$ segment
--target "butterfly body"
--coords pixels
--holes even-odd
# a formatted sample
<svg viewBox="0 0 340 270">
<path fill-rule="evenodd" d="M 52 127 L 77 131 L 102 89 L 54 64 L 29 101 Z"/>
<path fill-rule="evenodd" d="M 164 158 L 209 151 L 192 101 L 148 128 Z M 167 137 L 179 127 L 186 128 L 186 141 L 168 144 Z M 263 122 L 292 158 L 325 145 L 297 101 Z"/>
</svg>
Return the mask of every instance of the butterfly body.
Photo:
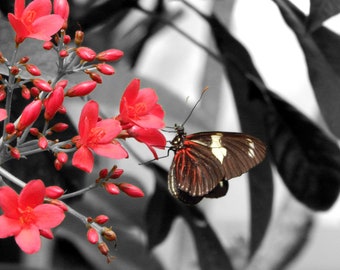
<svg viewBox="0 0 340 270">
<path fill-rule="evenodd" d="M 225 132 L 216 131 L 210 132 L 201 132 L 188 135 L 185 132 L 183 126 L 175 126 L 177 134 L 171 143 L 171 148 L 175 153 L 173 161 L 171 165 L 168 177 L 168 189 L 173 196 L 186 203 L 191 204 L 196 204 L 205 197 L 220 197 L 226 195 L 228 188 L 228 183 L 226 180 L 239 176 L 258 164 L 265 158 L 265 145 L 258 139 L 252 136 L 241 133 Z"/>
</svg>

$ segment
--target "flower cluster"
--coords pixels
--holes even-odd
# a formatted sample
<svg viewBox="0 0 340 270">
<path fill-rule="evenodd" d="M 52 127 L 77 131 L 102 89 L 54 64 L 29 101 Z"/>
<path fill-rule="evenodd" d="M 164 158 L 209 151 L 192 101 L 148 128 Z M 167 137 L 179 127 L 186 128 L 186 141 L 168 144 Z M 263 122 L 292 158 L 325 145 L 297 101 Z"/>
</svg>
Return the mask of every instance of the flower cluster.
<svg viewBox="0 0 340 270">
<path fill-rule="evenodd" d="M 53 6 L 50 0 L 34 0 L 25 7 L 25 0 L 15 0 L 14 13 L 8 13 L 8 19 L 16 35 L 15 40 L 16 48 L 11 57 L 6 57 L 0 52 L 0 64 L 8 68 L 8 74 L 0 76 L 0 99 L 6 106 L 0 109 L 0 121 L 3 121 L 3 134 L 0 140 L 0 174 L 7 180 L 0 189 L 0 207 L 2 211 L 0 218 L 0 238 L 4 238 L 14 236 L 17 244 L 25 252 L 30 254 L 39 251 L 41 246 L 40 237 L 53 238 L 51 229 L 59 226 L 65 217 L 64 211 L 75 216 L 85 223 L 88 229 L 87 237 L 90 243 L 97 244 L 99 251 L 110 260 L 109 250 L 104 240 L 116 242 L 116 234 L 111 228 L 103 225 L 109 219 L 104 215 L 99 215 L 95 218 L 89 218 L 64 203 L 63 199 L 77 196 L 94 188 L 101 187 L 110 194 L 115 195 L 121 192 L 136 198 L 144 196 L 143 191 L 132 184 L 115 182 L 124 171 L 113 166 L 111 170 L 103 169 L 99 172 L 99 176 L 90 186 L 72 193 L 66 193 L 58 186 L 45 187 L 43 180 L 33 180 L 25 183 L 1 167 L 2 164 L 11 159 L 19 159 L 44 151 L 49 151 L 55 156 L 54 167 L 60 171 L 71 156 L 73 166 L 88 173 L 93 172 L 96 155 L 115 160 L 128 158 L 128 153 L 119 142 L 128 138 L 133 138 L 147 146 L 156 159 L 158 157 L 155 148 L 165 149 L 166 140 L 160 129 L 164 127 L 164 112 L 158 101 L 157 93 L 151 88 L 140 88 L 140 79 L 132 79 L 121 97 L 118 115 L 106 116 L 101 112 L 100 104 L 91 98 L 91 94 L 103 81 L 101 77 L 115 75 L 115 70 L 110 63 L 120 60 L 123 56 L 123 52 L 113 48 L 97 53 L 90 48 L 83 45 L 84 35 L 83 31 L 76 31 L 74 38 L 66 34 L 69 9 L 68 0 L 53 0 Z M 48 74 L 49 80 L 43 78 L 40 68 L 30 61 L 29 55 L 17 60 L 17 52 L 28 37 L 43 41 L 41 49 L 53 52 L 57 60 L 57 74 Z M 56 135 L 68 129 L 68 124 L 54 121 L 57 114 L 66 114 L 67 110 L 64 105 L 64 100 L 80 97 L 84 102 L 78 124 L 78 133 L 65 140 L 54 139 Z M 21 90 L 21 97 L 29 102 L 16 120 L 12 114 L 13 91 Z M 74 83 L 71 79 L 65 80 L 65 74 L 69 76 L 76 73 L 83 73 L 84 81 Z M 7 181 L 22 188 L 19 195 L 10 187 L 6 185 Z M 44 119 L 43 126 L 36 124 L 39 117 Z"/>
</svg>

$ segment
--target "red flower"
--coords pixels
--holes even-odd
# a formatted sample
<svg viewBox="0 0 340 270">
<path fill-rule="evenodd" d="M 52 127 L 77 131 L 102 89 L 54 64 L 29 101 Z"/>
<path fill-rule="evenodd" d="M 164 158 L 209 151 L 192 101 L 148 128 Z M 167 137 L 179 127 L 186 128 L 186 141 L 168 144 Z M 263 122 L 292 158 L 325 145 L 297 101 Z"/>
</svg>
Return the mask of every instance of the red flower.
<svg viewBox="0 0 340 270">
<path fill-rule="evenodd" d="M 92 151 L 99 155 L 111 158 L 118 159 L 127 157 L 127 153 L 118 142 L 114 140 L 121 131 L 122 129 L 119 122 L 113 119 L 107 119 L 98 121 L 99 109 L 97 102 L 93 101 L 89 101 L 84 107 L 81 113 L 78 126 L 79 134 L 72 139 L 73 143 L 75 143 L 78 150 L 73 154 L 72 165 L 87 172 L 91 172 L 93 168 L 94 160 Z"/>
<path fill-rule="evenodd" d="M 158 159 L 158 157 L 154 147 L 161 149 L 164 149 L 166 145 L 166 139 L 162 133 L 157 129 L 146 129 L 136 126 L 134 126 L 128 130 L 128 134 L 132 137 L 133 137 L 138 141 L 144 143 L 150 150 L 156 159 Z"/>
<path fill-rule="evenodd" d="M 7 118 L 7 111 L 4 109 L 0 109 L 0 121 L 2 121 Z"/>
<path fill-rule="evenodd" d="M 133 79 L 127 87 L 122 97 L 120 104 L 120 114 L 117 118 L 117 120 L 120 120 L 124 130 L 136 125 L 145 128 L 154 128 L 159 129 L 164 127 L 164 112 L 161 106 L 157 103 L 158 99 L 157 95 L 153 89 L 149 88 L 140 89 L 140 79 Z"/>
<path fill-rule="evenodd" d="M 31 254 L 37 252 L 41 248 L 40 230 L 47 231 L 59 225 L 65 217 L 64 212 L 60 207 L 49 204 L 44 204 L 45 187 L 43 182 L 40 180 L 32 180 L 25 186 L 19 195 L 11 188 L 7 186 L 0 187 L 0 206 L 4 214 L 0 216 L 0 238 L 6 238 L 14 235 L 17 245 L 25 252 Z"/>
<path fill-rule="evenodd" d="M 35 0 L 29 4 L 25 7 L 25 0 L 16 0 L 15 3 L 14 14 L 10 13 L 9 12 L 8 17 L 9 21 L 13 28 L 16 33 L 16 40 L 17 44 L 23 42 L 25 38 L 32 38 L 40 40 L 47 41 L 51 39 L 51 36 L 58 32 L 61 28 L 63 26 L 64 20 L 60 15 L 55 14 L 51 14 L 52 5 L 50 0 Z"/>
</svg>

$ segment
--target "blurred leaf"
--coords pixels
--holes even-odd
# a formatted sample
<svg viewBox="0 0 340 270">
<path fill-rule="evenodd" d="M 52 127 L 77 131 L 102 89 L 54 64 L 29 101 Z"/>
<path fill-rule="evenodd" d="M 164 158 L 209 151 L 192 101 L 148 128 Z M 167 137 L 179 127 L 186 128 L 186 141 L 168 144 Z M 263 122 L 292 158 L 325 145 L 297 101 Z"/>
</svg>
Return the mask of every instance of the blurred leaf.
<svg viewBox="0 0 340 270">
<path fill-rule="evenodd" d="M 318 47 L 318 43 L 314 39 L 312 35 L 307 33 L 302 15 L 298 11 L 289 1 L 285 0 L 273 0 L 278 6 L 284 19 L 289 26 L 295 33 L 304 52 L 307 64 L 310 79 L 321 111 L 331 131 L 338 137 L 340 137 L 340 121 L 338 121 L 338 117 L 340 114 L 340 107 L 338 103 L 340 99 L 340 77 L 337 68 L 335 71 L 334 66 L 339 66 L 339 63 L 335 64 L 330 64 L 331 61 L 339 60 L 338 51 L 339 43 L 335 44 L 330 44 L 327 47 L 328 54 L 324 54 L 322 47 Z M 337 56 L 332 60 L 332 55 Z M 317 37 L 321 37 L 320 33 Z"/>
<path fill-rule="evenodd" d="M 340 12 L 340 1 L 338 0 L 310 0 L 310 12 L 306 23 L 308 31 L 311 32 L 315 30 L 321 26 L 323 22 Z"/>
<path fill-rule="evenodd" d="M 171 228 L 174 219 L 180 215 L 181 209 L 178 203 L 174 200 L 170 194 L 167 189 L 166 182 L 168 172 L 156 164 L 147 165 L 152 169 L 156 176 L 156 185 L 154 193 L 151 198 L 148 205 L 146 213 L 146 222 L 149 248 L 152 249 L 153 248 L 165 240 Z"/>
<path fill-rule="evenodd" d="M 282 177 L 284 182 L 293 195 L 300 201 L 309 207 L 315 210 L 327 210 L 333 205 L 337 198 L 340 190 L 340 151 L 338 145 L 334 142 L 319 128 L 306 117 L 292 106 L 268 90 L 267 95 L 270 101 L 268 104 L 267 122 L 269 134 L 271 151 L 272 157 Z"/>
<path fill-rule="evenodd" d="M 149 244 L 150 248 L 162 242 L 168 234 L 173 220 L 177 217 L 182 217 L 188 224 L 192 232 L 196 244 L 197 254 L 201 270 L 209 269 L 220 270 L 231 270 L 233 269 L 228 256 L 224 250 L 219 240 L 204 216 L 200 210 L 194 206 L 188 206 L 180 202 L 171 196 L 167 189 L 166 182 L 168 172 L 155 164 L 151 164 L 150 166 L 156 174 L 157 181 L 155 192 L 149 203 L 146 216 L 147 224 L 147 230 L 149 238 Z"/>
<path fill-rule="evenodd" d="M 204 16 L 210 25 L 218 48 L 222 58 L 222 62 L 230 81 L 234 95 L 242 130 L 243 132 L 251 134 L 264 140 L 266 134 L 263 120 L 266 113 L 263 103 L 251 97 L 253 93 L 257 91 L 252 83 L 250 83 L 249 78 L 255 78 L 258 82 L 262 83 L 260 76 L 254 65 L 248 52 L 239 41 L 235 39 L 216 17 L 212 16 L 208 17 Z M 251 231 L 250 254 L 253 254 L 260 244 L 264 236 L 271 217 L 273 198 L 273 187 L 272 176 L 268 158 L 258 166 L 251 170 L 249 174 L 251 209 Z"/>
</svg>

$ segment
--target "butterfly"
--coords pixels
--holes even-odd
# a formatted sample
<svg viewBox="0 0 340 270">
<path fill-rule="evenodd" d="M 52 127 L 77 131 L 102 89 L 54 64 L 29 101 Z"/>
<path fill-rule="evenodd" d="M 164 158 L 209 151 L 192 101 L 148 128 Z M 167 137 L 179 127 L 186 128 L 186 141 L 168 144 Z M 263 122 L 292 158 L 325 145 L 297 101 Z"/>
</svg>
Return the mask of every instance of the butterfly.
<svg viewBox="0 0 340 270">
<path fill-rule="evenodd" d="M 246 172 L 261 162 L 265 158 L 266 148 L 265 144 L 257 138 L 243 133 L 224 132 L 214 131 L 202 132 L 186 135 L 183 125 L 175 126 L 175 130 L 177 134 L 171 142 L 170 150 L 175 152 L 168 176 L 168 188 L 172 196 L 187 204 L 193 205 L 199 203 L 204 197 L 213 198 L 223 197 L 228 192 L 228 179 L 236 177 Z"/>
</svg>

